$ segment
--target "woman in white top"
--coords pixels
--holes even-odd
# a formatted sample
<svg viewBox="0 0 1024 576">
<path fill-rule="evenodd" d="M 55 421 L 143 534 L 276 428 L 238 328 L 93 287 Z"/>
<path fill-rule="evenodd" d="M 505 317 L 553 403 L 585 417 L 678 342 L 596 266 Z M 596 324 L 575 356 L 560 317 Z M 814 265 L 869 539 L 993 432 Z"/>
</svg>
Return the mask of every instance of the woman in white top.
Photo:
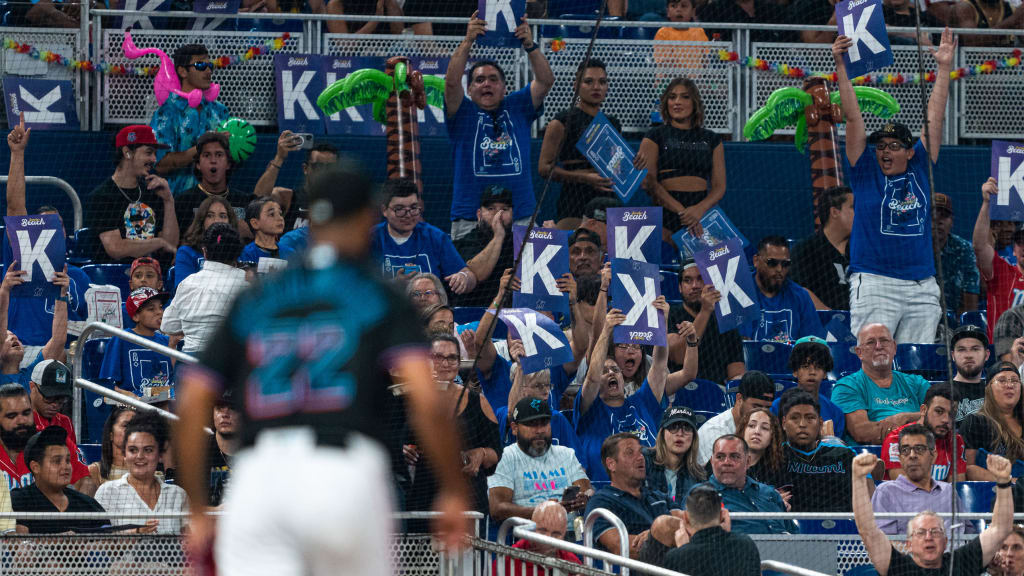
<svg viewBox="0 0 1024 576">
<path fill-rule="evenodd" d="M 159 416 L 153 413 L 138 413 L 130 421 L 126 430 L 124 454 L 128 473 L 119 479 L 105 482 L 96 493 L 96 499 L 111 516 L 112 524 L 139 524 L 143 521 L 138 518 L 120 519 L 117 515 L 178 512 L 187 512 L 189 508 L 188 499 L 183 489 L 175 485 L 162 483 L 156 474 L 158 464 L 168 445 L 169 435 L 167 423 Z M 180 534 L 185 526 L 186 518 L 170 519 L 148 519 L 143 527 L 138 529 L 138 533 Z"/>
</svg>

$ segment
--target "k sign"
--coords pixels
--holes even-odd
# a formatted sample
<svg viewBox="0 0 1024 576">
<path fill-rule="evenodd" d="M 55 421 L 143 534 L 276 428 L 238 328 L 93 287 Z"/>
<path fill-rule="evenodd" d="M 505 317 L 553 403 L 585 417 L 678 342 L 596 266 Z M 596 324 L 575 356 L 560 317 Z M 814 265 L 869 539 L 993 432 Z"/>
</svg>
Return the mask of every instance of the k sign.
<svg viewBox="0 0 1024 576">
<path fill-rule="evenodd" d="M 607 212 L 609 257 L 640 261 L 657 265 L 661 264 L 661 247 L 662 207 L 642 207 L 640 208 L 609 208 Z"/>
<path fill-rule="evenodd" d="M 514 31 L 519 25 L 526 9 L 526 0 L 478 0 L 478 17 L 486 21 L 486 32 L 476 40 L 477 44 L 492 46 L 517 47 L 521 45 L 521 41 L 514 36 Z"/>
<path fill-rule="evenodd" d="M 171 0 L 125 0 L 122 9 L 129 12 L 143 13 L 146 12 L 165 12 L 170 10 L 171 4 Z M 118 28 L 122 30 L 130 28 L 134 28 L 152 30 L 158 27 L 154 25 L 152 18 L 156 19 L 161 28 L 167 25 L 167 20 L 161 17 L 151 16 L 143 14 L 136 14 L 129 16 L 124 16 Z"/>
<path fill-rule="evenodd" d="M 385 127 L 374 119 L 372 114 L 373 104 L 365 104 L 347 108 L 326 118 L 326 130 L 329 135 L 350 135 L 383 136 L 385 132 Z M 340 57 L 330 56 L 322 58 L 324 76 L 325 80 L 323 86 L 329 86 L 338 80 L 346 77 L 354 71 L 365 68 L 384 69 L 386 59 L 382 57 Z"/>
<path fill-rule="evenodd" d="M 722 332 L 746 325 L 761 317 L 754 281 L 740 239 L 732 238 L 724 243 L 697 251 L 693 256 L 705 283 L 713 285 L 721 294 L 721 299 L 714 308 L 719 328 Z"/>
<path fill-rule="evenodd" d="M 26 216 L 8 216 L 4 218 L 7 229 L 8 241 L 11 247 L 13 259 L 17 261 L 17 268 L 27 272 L 22 276 L 24 283 L 13 288 L 10 296 L 21 297 L 55 298 L 60 296 L 60 288 L 52 283 L 55 272 L 64 269 L 66 252 L 64 230 L 58 214 Z"/>
<path fill-rule="evenodd" d="M 26 127 L 38 130 L 79 130 L 79 123 L 76 110 L 75 92 L 70 81 L 63 81 L 43 79 L 31 79 L 7 76 L 2 80 L 6 105 L 8 126 L 18 125 L 20 113 L 24 113 Z"/>
<path fill-rule="evenodd" d="M 502 310 L 499 317 L 508 327 L 510 337 L 522 340 L 525 354 L 520 363 L 526 375 L 573 361 L 573 354 L 566 335 L 555 322 L 546 316 L 528 308 L 511 308 Z"/>
<path fill-rule="evenodd" d="M 653 304 L 661 293 L 659 265 L 617 258 L 611 261 L 612 280 L 609 288 L 611 299 L 611 306 L 620 310 L 626 315 L 625 321 L 613 329 L 613 342 L 620 343 L 663 346 L 667 346 L 667 320 Z"/>
<path fill-rule="evenodd" d="M 280 130 L 290 130 L 296 133 L 310 133 L 320 135 L 326 133 L 320 110 L 315 105 L 316 99 L 325 87 L 320 56 L 305 54 L 274 54 L 274 61 L 277 96 L 278 126 Z"/>
<path fill-rule="evenodd" d="M 839 33 L 848 36 L 853 42 L 847 53 L 843 54 L 843 60 L 848 75 L 851 79 L 893 64 L 894 59 L 887 34 L 883 13 L 882 0 L 841 0 L 835 4 L 836 18 Z"/>
<path fill-rule="evenodd" d="M 556 229 L 534 228 L 526 239 L 526 226 L 516 225 L 513 228 L 513 239 L 517 257 L 522 253 L 519 264 L 515 272 L 521 283 L 521 291 L 513 293 L 513 305 L 518 308 L 559 312 L 565 315 L 569 313 L 568 295 L 560 291 L 556 284 L 556 280 L 569 271 L 568 240 L 568 232 Z"/>
<path fill-rule="evenodd" d="M 1014 221 L 1024 221 L 1024 144 L 1001 141 L 993 141 L 991 152 L 991 176 L 998 181 L 998 193 L 995 198 L 990 198 L 990 219 Z"/>
</svg>

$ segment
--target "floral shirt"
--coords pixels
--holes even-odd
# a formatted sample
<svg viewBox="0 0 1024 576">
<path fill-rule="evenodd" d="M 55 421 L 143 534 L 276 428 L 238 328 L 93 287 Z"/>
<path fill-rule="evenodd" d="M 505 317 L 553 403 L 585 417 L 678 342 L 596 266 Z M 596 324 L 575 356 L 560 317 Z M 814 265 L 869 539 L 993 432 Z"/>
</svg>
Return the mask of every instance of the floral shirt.
<svg viewBox="0 0 1024 576">
<path fill-rule="evenodd" d="M 209 102 L 204 99 L 198 108 L 190 108 L 186 99 L 171 93 L 165 102 L 154 113 L 150 123 L 159 142 L 170 146 L 170 150 L 157 150 L 157 159 L 161 161 L 168 152 L 182 152 L 194 146 L 199 137 L 205 132 L 215 130 L 220 123 L 229 118 L 229 111 L 225 105 L 217 101 Z M 171 173 L 167 178 L 172 192 L 176 196 L 194 187 L 196 183 L 191 165 Z"/>
</svg>

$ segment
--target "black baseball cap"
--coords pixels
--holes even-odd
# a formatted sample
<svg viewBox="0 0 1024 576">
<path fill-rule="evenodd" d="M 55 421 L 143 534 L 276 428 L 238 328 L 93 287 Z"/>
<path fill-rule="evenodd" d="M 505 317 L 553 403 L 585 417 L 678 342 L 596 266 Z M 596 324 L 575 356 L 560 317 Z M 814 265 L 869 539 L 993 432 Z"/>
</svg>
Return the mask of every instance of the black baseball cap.
<svg viewBox="0 0 1024 576">
<path fill-rule="evenodd" d="M 602 245 L 600 236 L 594 231 L 584 228 L 579 228 L 571 234 L 568 243 L 571 248 L 575 243 L 583 241 L 592 243 L 600 249 L 601 245 Z"/>
<path fill-rule="evenodd" d="M 56 445 L 66 445 L 67 437 L 67 432 L 62 426 L 48 426 L 28 439 L 23 455 L 26 466 L 33 461 L 41 461 L 44 455 L 46 447 Z"/>
<path fill-rule="evenodd" d="M 500 202 L 509 205 L 513 204 L 512 193 L 507 189 L 500 185 L 492 185 L 484 189 L 481 195 L 480 205 L 484 207 L 487 207 L 496 202 Z"/>
<path fill-rule="evenodd" d="M 1011 362 L 1003 361 L 994 365 L 991 370 L 988 371 L 988 383 L 991 383 L 996 375 L 1001 372 L 1011 372 L 1019 376 L 1020 372 L 1018 367 Z"/>
<path fill-rule="evenodd" d="M 971 338 L 979 340 L 986 348 L 989 344 L 986 331 L 977 325 L 970 324 L 966 324 L 957 328 L 953 333 L 950 344 L 951 347 L 955 346 L 958 341 L 965 338 Z"/>
<path fill-rule="evenodd" d="M 682 422 L 689 425 L 695 432 L 698 428 L 694 414 L 690 408 L 683 406 L 671 406 L 663 412 L 659 429 L 663 429 L 677 422 Z"/>
<path fill-rule="evenodd" d="M 546 418 L 550 420 L 552 413 L 548 401 L 541 399 L 529 397 L 522 399 L 516 404 L 512 413 L 512 421 L 518 424 Z"/>
<path fill-rule="evenodd" d="M 898 140 L 904 147 L 910 149 L 913 145 L 913 137 L 909 128 L 904 124 L 897 122 L 887 122 L 882 128 L 872 133 L 868 138 L 868 143 L 873 145 L 878 143 L 884 138 L 892 138 Z"/>
<path fill-rule="evenodd" d="M 33 370 L 30 378 L 35 384 L 40 394 L 47 399 L 62 397 L 68 397 L 72 395 L 72 384 L 70 376 L 71 372 L 67 365 L 57 360 L 49 359 L 38 363 Z"/>
<path fill-rule="evenodd" d="M 617 208 L 622 206 L 622 203 L 615 198 L 611 197 L 600 196 L 589 200 L 583 209 L 583 216 L 595 220 L 602 222 L 607 222 L 607 210 L 610 208 Z"/>
</svg>

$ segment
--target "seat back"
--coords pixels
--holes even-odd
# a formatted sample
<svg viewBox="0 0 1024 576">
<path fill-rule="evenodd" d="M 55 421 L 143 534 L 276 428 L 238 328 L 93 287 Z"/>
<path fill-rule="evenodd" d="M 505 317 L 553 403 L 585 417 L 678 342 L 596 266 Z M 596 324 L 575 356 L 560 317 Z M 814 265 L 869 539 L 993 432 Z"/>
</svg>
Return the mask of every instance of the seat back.
<svg viewBox="0 0 1024 576">
<path fill-rule="evenodd" d="M 121 291 L 122 297 L 125 298 L 130 294 L 129 285 L 129 277 L 127 273 L 130 267 L 126 264 L 89 264 L 81 267 L 84 273 L 89 277 L 92 284 L 109 285 L 117 286 Z"/>
<path fill-rule="evenodd" d="M 695 379 L 676 392 L 672 400 L 672 405 L 685 406 L 694 411 L 695 415 L 699 412 L 713 416 L 725 411 L 729 408 L 724 391 L 721 385 L 709 380 Z"/>
<path fill-rule="evenodd" d="M 902 372 L 916 374 L 931 380 L 943 380 L 947 372 L 946 350 L 944 345 L 932 344 L 913 344 L 898 344 L 894 360 L 896 369 Z"/>
<path fill-rule="evenodd" d="M 788 374 L 788 360 L 793 347 L 787 344 L 769 341 L 743 341 L 745 365 L 748 370 L 757 370 L 772 374 Z"/>
<path fill-rule="evenodd" d="M 858 371 L 861 369 L 861 362 L 859 358 L 853 351 L 853 347 L 846 343 L 833 343 L 829 345 L 833 360 L 833 369 L 828 376 L 829 379 L 835 381 L 843 377 Z"/>
</svg>

